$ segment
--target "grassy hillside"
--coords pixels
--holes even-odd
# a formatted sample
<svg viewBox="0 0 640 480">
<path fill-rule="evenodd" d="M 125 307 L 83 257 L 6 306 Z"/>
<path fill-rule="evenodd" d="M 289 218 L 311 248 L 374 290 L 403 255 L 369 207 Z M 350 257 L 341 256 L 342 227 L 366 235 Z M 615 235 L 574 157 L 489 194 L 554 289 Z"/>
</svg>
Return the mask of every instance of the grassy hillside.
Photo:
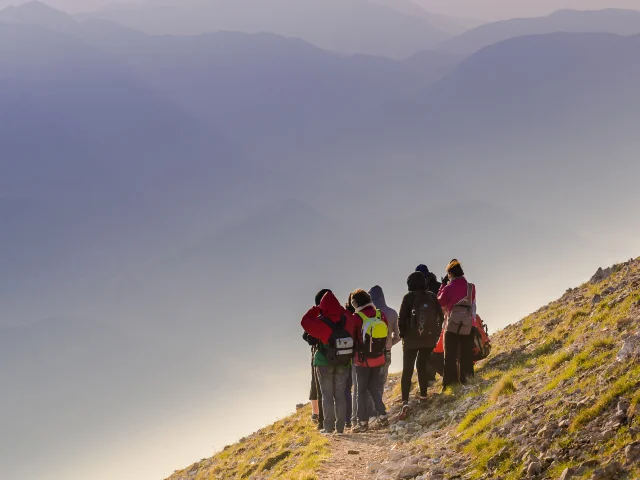
<svg viewBox="0 0 640 480">
<path fill-rule="evenodd" d="M 491 357 L 477 367 L 477 376 L 471 385 L 439 394 L 439 385 L 432 389 L 432 400 L 427 407 L 415 406 L 414 413 L 407 421 L 393 421 L 388 431 L 374 433 L 358 441 L 387 446 L 385 454 L 368 464 L 336 465 L 354 473 L 354 478 L 388 480 L 400 478 L 437 479 L 461 478 L 468 479 L 572 478 L 579 479 L 640 479 L 640 277 L 640 258 L 603 271 L 581 287 L 568 290 L 563 297 L 492 336 L 494 348 Z M 349 457 L 336 455 L 336 450 L 344 449 L 350 440 L 321 438 L 311 426 L 308 407 L 209 458 L 173 475 L 170 479 L 314 479 L 325 461 L 324 471 L 334 462 L 350 462 Z M 399 410 L 399 383 L 396 375 L 390 380 L 391 386 L 387 403 L 393 415 Z"/>
</svg>

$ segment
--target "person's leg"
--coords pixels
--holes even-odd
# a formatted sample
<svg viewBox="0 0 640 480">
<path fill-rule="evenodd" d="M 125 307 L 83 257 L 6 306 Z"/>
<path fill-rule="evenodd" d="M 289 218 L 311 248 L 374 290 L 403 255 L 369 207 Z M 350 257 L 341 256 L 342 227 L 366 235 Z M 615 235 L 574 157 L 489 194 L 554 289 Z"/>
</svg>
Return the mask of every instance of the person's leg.
<svg viewBox="0 0 640 480">
<path fill-rule="evenodd" d="M 352 397 L 353 377 L 351 372 L 352 366 L 347 366 L 349 367 L 345 367 L 347 375 L 345 393 L 346 408 L 345 421 L 348 428 L 352 423 L 352 413 L 353 410 Z"/>
<path fill-rule="evenodd" d="M 358 421 L 362 423 L 367 423 L 369 419 L 367 407 L 368 395 L 367 396 L 368 391 L 369 373 L 370 369 L 366 367 L 356 366 L 356 380 L 358 392 L 357 396 L 357 400 L 358 412 L 357 410 Z"/>
<path fill-rule="evenodd" d="M 317 368 L 317 372 L 320 383 L 320 389 L 322 393 L 322 398 L 324 417 L 324 430 L 327 432 L 334 432 L 336 420 L 335 414 L 334 391 L 334 367 L 326 366 L 321 366 Z"/>
<path fill-rule="evenodd" d="M 384 394 L 388 378 L 388 374 L 391 363 L 391 351 L 385 353 L 385 365 L 381 369 L 381 394 L 384 399 Z"/>
<path fill-rule="evenodd" d="M 316 419 L 319 412 L 318 407 L 318 393 L 316 375 L 315 368 L 312 362 L 311 368 L 312 372 L 311 379 L 311 385 L 309 399 L 311 401 L 312 409 L 312 414 Z"/>
<path fill-rule="evenodd" d="M 412 378 L 417 354 L 417 350 L 403 350 L 403 369 L 401 381 L 402 398 L 403 404 L 407 404 L 409 400 L 411 385 Z"/>
<path fill-rule="evenodd" d="M 350 375 L 349 367 L 339 366 L 335 368 L 334 381 L 334 387 L 336 418 L 336 430 L 339 434 L 344 432 L 347 408 L 346 405 L 346 398 L 345 394 L 347 382 Z"/>
<path fill-rule="evenodd" d="M 431 384 L 435 383 L 436 381 L 436 371 L 434 367 L 431 363 L 430 360 L 427 364 L 427 381 Z"/>
<path fill-rule="evenodd" d="M 320 384 L 320 379 L 317 370 L 316 366 L 316 388 L 318 396 L 318 427 L 322 430 L 324 427 L 324 410 L 322 392 Z"/>
<path fill-rule="evenodd" d="M 463 384 L 465 383 L 474 376 L 473 353 L 473 339 L 472 335 L 460 336 L 460 379 Z"/>
<path fill-rule="evenodd" d="M 352 403 L 351 422 L 354 427 L 358 421 L 358 395 L 356 366 L 352 364 L 351 368 L 351 372 L 353 387 L 352 399 Z"/>
<path fill-rule="evenodd" d="M 382 416 L 386 415 L 386 408 L 384 404 L 380 390 L 381 367 L 374 367 L 369 369 L 369 376 L 367 384 L 367 388 L 370 394 L 373 399 L 376 410 L 376 416 Z"/>
<path fill-rule="evenodd" d="M 427 369 L 432 349 L 425 348 L 418 350 L 416 365 L 418 380 L 420 391 L 420 397 L 426 397 L 428 388 L 428 371 Z"/>
<path fill-rule="evenodd" d="M 446 332 L 444 340 L 444 365 L 443 388 L 459 383 L 458 360 L 458 348 L 459 344 L 458 340 L 459 336 L 451 332 Z"/>
</svg>

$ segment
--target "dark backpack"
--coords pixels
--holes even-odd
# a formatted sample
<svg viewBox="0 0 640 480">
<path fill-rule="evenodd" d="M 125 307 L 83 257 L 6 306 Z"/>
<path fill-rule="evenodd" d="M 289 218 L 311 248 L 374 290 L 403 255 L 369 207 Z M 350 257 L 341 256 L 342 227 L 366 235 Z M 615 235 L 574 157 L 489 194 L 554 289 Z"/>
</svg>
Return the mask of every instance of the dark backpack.
<svg viewBox="0 0 640 480">
<path fill-rule="evenodd" d="M 332 334 L 327 345 L 323 345 L 322 350 L 326 357 L 329 365 L 334 366 L 348 366 L 353 358 L 354 352 L 354 341 L 351 335 L 345 330 L 346 322 L 346 316 L 342 315 L 339 322 L 335 323 L 325 317 L 319 319 L 332 329 Z"/>
<path fill-rule="evenodd" d="M 429 344 L 436 345 L 439 339 L 442 329 L 442 325 L 436 304 L 438 300 L 434 295 L 429 292 L 421 293 L 416 292 L 414 305 L 411 313 L 410 324 L 411 334 L 419 338 L 427 340 Z"/>
</svg>

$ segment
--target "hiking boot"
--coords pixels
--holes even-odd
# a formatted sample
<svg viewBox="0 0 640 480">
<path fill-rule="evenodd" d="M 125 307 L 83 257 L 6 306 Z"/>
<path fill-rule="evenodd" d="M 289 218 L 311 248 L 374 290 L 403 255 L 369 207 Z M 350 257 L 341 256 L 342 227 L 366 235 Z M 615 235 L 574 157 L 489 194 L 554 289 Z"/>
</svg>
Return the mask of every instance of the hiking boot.
<svg viewBox="0 0 640 480">
<path fill-rule="evenodd" d="M 382 415 L 381 415 L 377 418 L 377 422 L 379 426 L 383 427 L 387 427 L 389 424 L 388 418 L 386 414 Z"/>
<path fill-rule="evenodd" d="M 419 399 L 420 404 L 423 405 L 427 405 L 429 401 L 429 398 L 426 396 L 421 396 Z"/>
<path fill-rule="evenodd" d="M 335 434 L 333 435 L 338 436 L 344 436 L 344 432 L 342 431 L 337 431 L 333 433 Z"/>
<path fill-rule="evenodd" d="M 352 424 L 353 423 L 349 422 L 345 424 L 345 428 L 350 430 L 352 428 Z"/>
<path fill-rule="evenodd" d="M 322 435 L 327 435 L 325 436 L 333 435 L 334 432 L 332 431 L 330 431 L 323 429 L 318 432 Z"/>
<path fill-rule="evenodd" d="M 402 408 L 402 410 L 398 418 L 400 419 L 398 420 L 405 420 L 409 415 L 409 406 L 408 404 L 404 404 Z"/>
<path fill-rule="evenodd" d="M 359 422 L 357 425 L 352 428 L 351 432 L 354 433 L 364 433 L 368 431 L 368 423 L 366 422 Z"/>
</svg>

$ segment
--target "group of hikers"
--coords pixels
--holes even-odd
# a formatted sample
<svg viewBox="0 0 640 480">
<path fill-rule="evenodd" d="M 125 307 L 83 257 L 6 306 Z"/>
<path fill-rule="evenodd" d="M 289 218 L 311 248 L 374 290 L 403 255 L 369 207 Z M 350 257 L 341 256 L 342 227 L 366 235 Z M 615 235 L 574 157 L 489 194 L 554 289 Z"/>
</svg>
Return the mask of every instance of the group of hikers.
<svg viewBox="0 0 640 480">
<path fill-rule="evenodd" d="M 450 386 L 466 383 L 474 374 L 474 362 L 489 355 L 490 345 L 486 329 L 476 311 L 476 290 L 474 285 L 466 280 L 461 263 L 456 258 L 446 266 L 447 275 L 440 280 L 424 265 L 420 264 L 407 280 L 408 292 L 403 298 L 399 313 L 387 305 L 382 288 L 374 285 L 368 292 L 359 288 L 352 292 L 344 307 L 330 289 L 323 289 L 316 294 L 314 306 L 302 317 L 303 338 L 312 347 L 312 374 L 310 398 L 312 405 L 312 417 L 323 434 L 343 434 L 346 427 L 353 433 L 367 432 L 371 419 L 378 427 L 388 425 L 387 410 L 383 398 L 390 364 L 392 347 L 402 341 L 403 347 L 403 369 L 401 381 L 402 399 L 403 404 L 399 419 L 405 419 L 410 413 L 409 402 L 413 373 L 417 370 L 420 403 L 426 403 L 428 387 L 435 383 L 437 372 L 443 377 L 443 390 Z"/>
</svg>

